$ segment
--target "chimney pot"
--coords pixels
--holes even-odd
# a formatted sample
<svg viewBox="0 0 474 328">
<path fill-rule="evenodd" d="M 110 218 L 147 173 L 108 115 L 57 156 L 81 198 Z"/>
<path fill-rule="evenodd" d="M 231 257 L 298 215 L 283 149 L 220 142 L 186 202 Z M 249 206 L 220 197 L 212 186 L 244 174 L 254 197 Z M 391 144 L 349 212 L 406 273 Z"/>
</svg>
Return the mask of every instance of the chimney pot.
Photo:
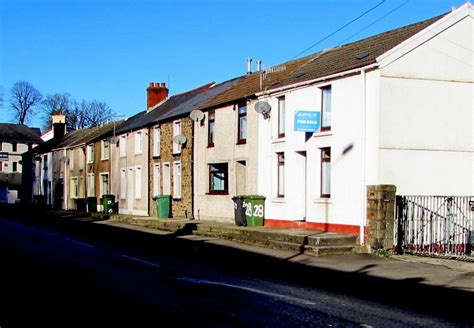
<svg viewBox="0 0 474 328">
<path fill-rule="evenodd" d="M 154 82 L 149 82 L 149 87 L 153 87 L 154 86 Z"/>
</svg>

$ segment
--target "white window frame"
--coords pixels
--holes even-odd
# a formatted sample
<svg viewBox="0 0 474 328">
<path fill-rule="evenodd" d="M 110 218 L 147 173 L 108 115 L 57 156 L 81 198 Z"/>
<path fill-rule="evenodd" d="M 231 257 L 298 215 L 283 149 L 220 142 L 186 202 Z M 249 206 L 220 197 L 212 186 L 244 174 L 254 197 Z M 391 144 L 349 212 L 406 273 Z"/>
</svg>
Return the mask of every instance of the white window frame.
<svg viewBox="0 0 474 328">
<path fill-rule="evenodd" d="M 331 130 L 332 122 L 331 118 L 332 112 L 332 86 L 330 85 L 326 85 L 328 86 L 321 87 L 321 131 L 329 131 Z"/>
<path fill-rule="evenodd" d="M 135 185 L 134 187 L 135 199 L 141 199 L 142 197 L 142 167 L 140 166 L 136 166 L 134 169 L 134 181 Z"/>
<path fill-rule="evenodd" d="M 100 193 L 100 197 L 104 197 L 102 196 L 107 193 L 104 193 L 103 183 L 103 177 L 106 176 L 107 176 L 108 188 L 107 194 L 111 193 L 110 192 L 110 177 L 109 172 L 101 172 L 100 175 L 100 187 L 99 185 Z"/>
<path fill-rule="evenodd" d="M 161 194 L 161 172 L 161 168 L 159 163 L 155 163 L 153 166 L 153 195 L 154 197 L 162 195 Z"/>
<path fill-rule="evenodd" d="M 161 148 L 160 141 L 161 143 L 161 130 L 159 126 L 155 126 L 153 130 L 154 130 L 154 139 L 153 152 L 153 156 L 158 157 L 160 156 Z"/>
<path fill-rule="evenodd" d="M 85 155 L 85 151 L 84 147 L 80 147 L 79 150 L 79 154 L 78 158 L 79 158 L 78 168 L 79 170 L 83 170 L 84 169 Z"/>
<path fill-rule="evenodd" d="M 94 197 L 95 195 L 95 177 L 94 173 L 88 173 L 88 182 L 87 193 L 87 197 Z"/>
<path fill-rule="evenodd" d="M 89 164 L 94 162 L 94 144 L 90 144 L 86 146 L 86 153 L 87 163 Z"/>
<path fill-rule="evenodd" d="M 69 162 L 69 166 L 70 170 L 74 170 L 74 149 L 72 149 L 69 151 L 70 157 Z"/>
<path fill-rule="evenodd" d="M 278 109 L 277 136 L 279 138 L 284 138 L 286 133 L 286 100 L 285 96 L 282 96 L 277 98 L 278 104 Z"/>
<path fill-rule="evenodd" d="M 171 167 L 170 162 L 164 162 L 166 163 L 162 163 L 162 180 L 163 195 L 170 195 L 171 193 Z M 169 189 L 170 190 L 165 190 L 165 181 L 167 182 Z M 167 173 L 169 174 L 165 175 L 166 171 L 165 173 L 166 169 L 168 171 Z"/>
<path fill-rule="evenodd" d="M 125 168 L 121 168 L 120 171 L 120 199 L 126 199 L 127 193 L 127 169 Z"/>
<path fill-rule="evenodd" d="M 182 168 L 181 161 L 174 161 L 173 164 L 173 198 L 176 199 L 181 199 L 182 197 Z"/>
<path fill-rule="evenodd" d="M 79 192 L 79 180 L 77 176 L 73 176 L 75 177 L 71 177 L 70 184 L 71 189 L 70 190 L 70 197 L 71 199 L 75 199 L 78 198 Z"/>
<path fill-rule="evenodd" d="M 176 120 L 174 121 L 173 122 L 173 138 L 172 142 L 173 146 L 173 154 L 180 154 L 181 152 L 181 145 L 175 142 L 174 139 L 175 136 L 182 134 L 182 131 L 181 120 Z"/>
<path fill-rule="evenodd" d="M 135 147 L 135 154 L 142 154 L 143 152 L 143 136 L 142 131 L 136 131 L 134 135 Z"/>
<path fill-rule="evenodd" d="M 109 140 L 102 140 L 101 143 L 101 160 L 108 160 L 110 157 L 110 144 Z M 105 153 L 106 146 L 105 148 L 106 143 L 108 145 L 107 148 L 107 156 L 105 156 L 106 151 Z"/>
<path fill-rule="evenodd" d="M 127 139 L 126 135 L 121 135 L 119 141 L 119 149 L 120 157 L 126 157 L 127 149 Z"/>
</svg>

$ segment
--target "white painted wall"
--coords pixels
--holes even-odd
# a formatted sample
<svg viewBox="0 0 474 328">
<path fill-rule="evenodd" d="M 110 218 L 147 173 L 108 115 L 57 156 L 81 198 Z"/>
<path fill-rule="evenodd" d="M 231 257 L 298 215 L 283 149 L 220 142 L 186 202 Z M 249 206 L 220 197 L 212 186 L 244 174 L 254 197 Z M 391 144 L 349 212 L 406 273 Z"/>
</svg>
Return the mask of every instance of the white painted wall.
<svg viewBox="0 0 474 328">
<path fill-rule="evenodd" d="M 316 133 L 308 136 L 303 132 L 294 132 L 294 115 L 298 110 L 320 111 L 322 94 L 320 88 L 328 85 L 328 83 L 313 85 L 276 94 L 267 99 L 272 105 L 271 119 L 266 120 L 259 118 L 259 178 L 258 191 L 267 197 L 265 218 L 270 219 L 338 224 L 359 225 L 365 204 L 365 195 L 363 163 L 364 122 L 363 111 L 363 86 L 364 80 L 362 75 L 331 81 L 332 93 L 332 131 Z M 332 174 L 331 179 L 331 199 L 321 198 L 320 156 L 322 147 L 331 147 Z M 277 152 L 285 152 L 285 198 L 277 198 Z M 286 100 L 286 127 L 285 138 L 277 139 L 278 105 L 277 98 L 284 95 Z M 376 72 L 371 72 L 369 79 L 370 88 L 376 88 Z M 351 144 L 352 148 L 346 155 L 342 155 L 343 150 Z M 301 155 L 306 153 L 306 159 Z"/>
<path fill-rule="evenodd" d="M 236 145 L 237 137 L 237 109 L 234 110 L 233 105 L 215 109 L 215 146 L 208 149 L 208 112 L 204 120 L 204 124 L 194 123 L 194 214 L 196 219 L 234 222 L 234 204 L 231 198 L 236 195 L 236 171 L 235 166 L 237 161 L 246 161 L 247 177 L 246 182 L 247 194 L 257 194 L 257 155 L 258 133 L 257 119 L 259 115 L 253 109 L 253 103 L 248 103 L 247 108 L 247 144 Z M 209 195 L 209 163 L 228 163 L 228 173 L 229 195 Z"/>
<path fill-rule="evenodd" d="M 392 183 L 396 185 L 398 194 L 433 195 L 474 195 L 474 99 L 473 84 L 474 80 L 473 67 L 474 63 L 473 46 L 474 25 L 472 17 L 468 16 L 381 70 L 380 136 L 380 162 L 379 183 Z"/>
</svg>

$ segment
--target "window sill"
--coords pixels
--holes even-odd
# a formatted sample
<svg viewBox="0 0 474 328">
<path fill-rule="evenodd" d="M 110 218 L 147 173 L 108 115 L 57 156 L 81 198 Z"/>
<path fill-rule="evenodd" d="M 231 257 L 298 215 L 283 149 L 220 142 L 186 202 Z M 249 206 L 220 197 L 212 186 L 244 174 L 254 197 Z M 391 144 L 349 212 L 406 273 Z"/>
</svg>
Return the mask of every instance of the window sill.
<svg viewBox="0 0 474 328">
<path fill-rule="evenodd" d="M 271 140 L 272 143 L 282 143 L 286 142 L 286 137 L 281 137 L 283 138 L 276 138 Z"/>
<path fill-rule="evenodd" d="M 246 140 L 240 140 L 236 142 L 236 145 L 245 145 L 246 144 Z"/>
<path fill-rule="evenodd" d="M 142 152 L 136 152 L 134 153 L 135 157 L 137 155 L 141 155 L 144 153 Z"/>
<path fill-rule="evenodd" d="M 175 201 L 182 201 L 182 198 L 180 197 L 176 197 L 178 198 L 173 197 L 172 200 Z"/>
<path fill-rule="evenodd" d="M 317 132 L 313 133 L 313 137 L 319 137 L 330 136 L 332 135 L 332 131 L 331 130 L 327 130 L 325 131 Z"/>
<path fill-rule="evenodd" d="M 157 156 L 156 154 L 151 157 L 154 159 L 159 159 L 160 157 L 159 153 Z"/>
<path fill-rule="evenodd" d="M 109 158 L 101 158 L 101 161 L 105 161 L 109 160 Z"/>
<path fill-rule="evenodd" d="M 180 156 L 181 154 L 181 152 L 175 153 L 173 151 L 172 156 Z"/>
<path fill-rule="evenodd" d="M 286 199 L 284 197 L 280 197 L 278 198 L 272 198 L 271 202 L 274 203 L 286 203 Z"/>
<path fill-rule="evenodd" d="M 332 204 L 332 202 L 331 198 L 317 198 L 312 201 L 316 204 Z"/>
<path fill-rule="evenodd" d="M 211 191 L 207 193 L 205 194 L 207 195 L 229 195 L 228 191 Z"/>
</svg>

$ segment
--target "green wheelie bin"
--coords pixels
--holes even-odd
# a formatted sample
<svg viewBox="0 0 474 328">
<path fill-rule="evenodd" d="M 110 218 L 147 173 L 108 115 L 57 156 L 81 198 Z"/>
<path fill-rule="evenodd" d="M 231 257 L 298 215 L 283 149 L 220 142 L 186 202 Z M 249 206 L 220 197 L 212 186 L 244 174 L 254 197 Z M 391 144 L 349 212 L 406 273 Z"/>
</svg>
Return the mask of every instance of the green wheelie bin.
<svg viewBox="0 0 474 328">
<path fill-rule="evenodd" d="M 263 226 L 264 222 L 265 202 L 266 197 L 258 195 L 247 195 L 243 197 L 243 205 L 245 208 L 245 215 L 247 226 L 254 227 Z"/>
<path fill-rule="evenodd" d="M 103 206 L 103 214 L 110 214 L 114 213 L 114 208 L 115 196 L 111 194 L 105 194 L 102 196 Z"/>
<path fill-rule="evenodd" d="M 157 218 L 170 218 L 171 210 L 171 196 L 169 195 L 161 195 L 155 197 L 156 203 Z"/>
</svg>

